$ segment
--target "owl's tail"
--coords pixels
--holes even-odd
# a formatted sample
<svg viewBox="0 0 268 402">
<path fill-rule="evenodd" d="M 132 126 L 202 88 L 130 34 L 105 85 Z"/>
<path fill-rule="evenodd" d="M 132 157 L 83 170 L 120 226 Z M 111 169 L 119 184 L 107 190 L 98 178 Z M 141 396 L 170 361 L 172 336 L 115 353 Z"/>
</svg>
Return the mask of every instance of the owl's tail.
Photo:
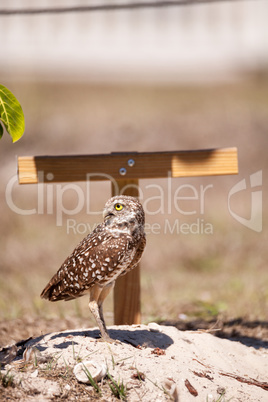
<svg viewBox="0 0 268 402">
<path fill-rule="evenodd" d="M 54 275 L 54 276 L 43 290 L 40 296 L 40 297 L 48 300 L 53 302 L 62 300 L 69 301 L 67 300 L 72 300 L 78 297 L 82 296 L 82 294 L 75 295 L 68 291 L 64 285 L 61 279 L 59 279 L 57 274 Z"/>
<path fill-rule="evenodd" d="M 55 298 L 55 284 L 53 280 L 54 278 L 51 279 L 51 280 L 43 290 L 40 296 L 42 298 L 47 299 L 51 301 L 55 301 L 59 299 Z"/>
</svg>

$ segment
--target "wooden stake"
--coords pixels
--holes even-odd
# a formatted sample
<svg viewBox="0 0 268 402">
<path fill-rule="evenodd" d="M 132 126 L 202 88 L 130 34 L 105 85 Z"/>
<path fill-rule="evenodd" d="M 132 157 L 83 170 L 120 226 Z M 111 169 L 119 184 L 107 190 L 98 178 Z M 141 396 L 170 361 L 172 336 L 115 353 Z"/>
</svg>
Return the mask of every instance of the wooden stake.
<svg viewBox="0 0 268 402">
<path fill-rule="evenodd" d="M 139 265 L 127 274 L 118 278 L 115 284 L 114 293 L 114 321 L 115 325 L 120 325 L 124 324 L 128 325 L 135 324 L 139 324 L 141 321 L 140 294 L 140 263 Z M 116 185 L 112 183 L 112 195 L 122 194 L 133 196 L 139 196 L 138 184 L 139 185 L 138 180 L 121 180 L 116 182 Z"/>
</svg>

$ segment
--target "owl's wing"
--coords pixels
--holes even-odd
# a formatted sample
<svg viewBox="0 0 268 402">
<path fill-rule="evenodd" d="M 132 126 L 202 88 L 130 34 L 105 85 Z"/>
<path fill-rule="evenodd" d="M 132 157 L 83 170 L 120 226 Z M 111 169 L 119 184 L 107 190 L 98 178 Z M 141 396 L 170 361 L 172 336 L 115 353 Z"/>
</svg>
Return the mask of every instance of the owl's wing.
<svg viewBox="0 0 268 402">
<path fill-rule="evenodd" d="M 145 233 L 141 238 L 139 244 L 138 244 L 136 249 L 132 260 L 130 264 L 121 274 L 122 275 L 124 275 L 137 266 L 137 265 L 141 259 L 142 255 L 146 245 L 146 238 Z"/>
<path fill-rule="evenodd" d="M 41 294 L 41 297 L 51 301 L 64 300 L 69 300 L 81 296 L 92 286 L 96 283 L 104 285 L 115 278 L 130 262 L 135 252 L 131 244 L 131 238 L 128 234 L 119 233 L 116 235 L 104 230 L 105 226 L 101 224 L 92 232 L 76 247 L 71 255 L 67 258 L 58 271 L 52 278 Z"/>
</svg>

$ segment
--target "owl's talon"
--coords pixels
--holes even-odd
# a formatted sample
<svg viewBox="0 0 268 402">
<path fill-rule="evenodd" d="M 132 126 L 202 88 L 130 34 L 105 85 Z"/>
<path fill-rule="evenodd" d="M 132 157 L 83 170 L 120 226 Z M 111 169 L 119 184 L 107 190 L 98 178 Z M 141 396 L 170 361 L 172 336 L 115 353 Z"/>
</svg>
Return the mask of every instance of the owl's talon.
<svg viewBox="0 0 268 402">
<path fill-rule="evenodd" d="M 110 338 L 109 335 L 105 335 L 107 336 L 101 336 L 101 339 L 100 337 L 99 341 L 104 342 L 116 344 L 121 344 L 121 342 L 116 339 Z"/>
</svg>

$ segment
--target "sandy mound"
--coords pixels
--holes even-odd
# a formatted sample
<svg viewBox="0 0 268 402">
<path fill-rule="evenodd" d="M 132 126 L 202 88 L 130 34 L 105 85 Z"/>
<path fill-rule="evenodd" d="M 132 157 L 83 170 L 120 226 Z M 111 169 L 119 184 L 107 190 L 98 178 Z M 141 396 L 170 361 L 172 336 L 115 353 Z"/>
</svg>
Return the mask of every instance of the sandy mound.
<svg viewBox="0 0 268 402">
<path fill-rule="evenodd" d="M 265 401 L 268 396 L 268 386 L 267 379 L 268 367 L 267 350 L 248 347 L 238 342 L 218 338 L 206 332 L 190 331 L 182 332 L 173 327 L 154 325 L 149 324 L 134 326 L 113 326 L 108 329 L 111 337 L 120 341 L 120 343 L 105 343 L 97 340 L 99 332 L 97 329 L 83 329 L 52 333 L 29 341 L 22 347 L 28 351 L 24 355 L 24 359 L 31 361 L 31 355 L 35 357 L 35 367 L 29 365 L 22 371 L 18 370 L 21 364 L 18 360 L 6 366 L 5 371 L 15 372 L 16 381 L 23 387 L 28 389 L 29 400 L 48 400 L 54 397 L 68 397 L 68 391 L 71 397 L 71 388 L 67 375 L 65 381 L 58 382 L 57 377 L 52 381 L 39 375 L 42 368 L 51 371 L 68 367 L 72 373 L 75 365 L 82 360 L 93 360 L 106 366 L 110 375 L 118 382 L 127 385 L 127 401 L 163 401 L 172 399 L 182 401 L 189 401 L 193 400 L 204 401 L 230 400 L 234 401 Z M 114 400 L 114 396 L 106 394 L 104 400 Z M 38 396 L 32 395 L 29 390 L 35 390 Z M 90 384 L 83 387 L 91 388 Z M 31 354 L 36 349 L 40 351 Z M 72 381 L 76 380 L 74 375 Z M 104 385 L 106 380 L 100 386 Z"/>
</svg>

